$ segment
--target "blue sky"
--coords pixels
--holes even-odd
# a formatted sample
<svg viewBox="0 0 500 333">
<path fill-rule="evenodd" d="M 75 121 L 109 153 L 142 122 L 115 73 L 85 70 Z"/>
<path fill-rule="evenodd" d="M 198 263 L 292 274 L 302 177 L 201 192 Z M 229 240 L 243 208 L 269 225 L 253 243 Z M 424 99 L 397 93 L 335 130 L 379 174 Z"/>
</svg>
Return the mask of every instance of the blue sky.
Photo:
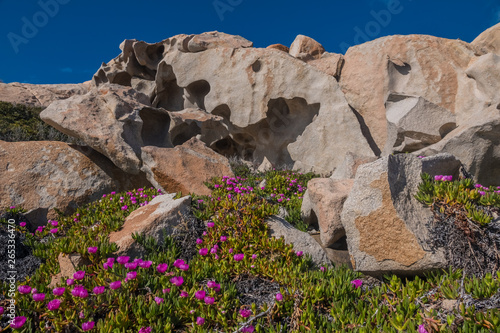
<svg viewBox="0 0 500 333">
<path fill-rule="evenodd" d="M 452 1 L 422 0 L 310 0 L 306 1 L 284 0 L 145 0 L 141 1 L 123 0 L 0 0 L 0 80 L 7 82 L 46 83 L 76 83 L 90 80 L 101 64 L 117 56 L 120 52 L 118 46 L 125 39 L 135 39 L 156 42 L 181 33 L 190 34 L 216 30 L 242 36 L 254 42 L 254 46 L 261 47 L 276 43 L 289 46 L 297 34 L 307 35 L 322 43 L 327 51 L 342 53 L 346 46 L 388 35 L 401 34 L 427 34 L 470 42 L 480 33 L 500 21 L 500 0 L 456 0 Z"/>
</svg>

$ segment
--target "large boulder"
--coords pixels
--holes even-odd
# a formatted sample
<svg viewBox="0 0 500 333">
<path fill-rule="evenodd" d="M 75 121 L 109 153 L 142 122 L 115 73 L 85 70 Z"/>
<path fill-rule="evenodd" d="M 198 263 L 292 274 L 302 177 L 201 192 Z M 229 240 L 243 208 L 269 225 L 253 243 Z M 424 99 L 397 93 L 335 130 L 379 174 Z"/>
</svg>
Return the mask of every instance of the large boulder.
<svg viewBox="0 0 500 333">
<path fill-rule="evenodd" d="M 340 80 L 340 84 L 348 102 L 357 111 L 364 121 L 380 151 L 384 150 L 387 140 L 387 127 L 385 101 L 390 91 L 402 94 L 420 96 L 426 100 L 450 111 L 455 114 L 457 92 L 460 80 L 466 77 L 465 71 L 474 55 L 473 47 L 467 43 L 459 40 L 451 40 L 429 36 L 421 35 L 398 36 L 382 37 L 376 40 L 349 48 L 344 57 L 345 61 Z"/>
<path fill-rule="evenodd" d="M 289 53 L 291 55 L 302 60 L 307 61 L 315 59 L 319 59 L 325 51 L 322 45 L 315 40 L 309 37 L 302 35 L 298 35 L 290 46 Z"/>
<path fill-rule="evenodd" d="M 175 227 L 183 223 L 183 217 L 187 217 L 190 212 L 191 197 L 187 196 L 179 199 L 174 199 L 175 194 L 165 194 L 156 197 L 147 205 L 137 209 L 128 216 L 120 230 L 113 232 L 109 235 L 109 242 L 117 244 L 119 248 L 117 254 L 137 257 L 144 254 L 143 249 L 132 237 L 133 234 L 140 234 L 146 237 L 152 237 L 159 243 L 163 242 L 163 234 L 170 235 L 174 231 Z"/>
<path fill-rule="evenodd" d="M 326 252 L 314 238 L 306 232 L 301 231 L 295 228 L 281 217 L 275 216 L 271 216 L 265 220 L 265 221 L 269 228 L 269 235 L 272 237 L 279 238 L 283 237 L 286 244 L 293 244 L 293 247 L 296 252 L 300 251 L 311 256 L 313 262 L 319 266 L 331 266 L 331 263 Z"/>
<path fill-rule="evenodd" d="M 323 246 L 328 247 L 332 245 L 346 234 L 341 221 L 341 214 L 345 200 L 347 199 L 354 182 L 352 179 L 338 180 L 333 180 L 329 178 L 316 178 L 309 181 L 307 185 L 307 189 L 304 195 L 301 210 L 303 220 L 308 224 L 318 224 L 320 233 L 320 239 Z"/>
<path fill-rule="evenodd" d="M 236 36 L 223 33 L 215 31 L 211 32 L 207 32 L 197 35 L 191 35 L 185 38 L 181 43 L 185 48 L 181 48 L 182 51 L 193 52 L 200 52 L 209 49 L 217 48 L 221 47 L 232 48 L 248 48 L 253 46 L 252 42 L 240 36 Z"/>
<path fill-rule="evenodd" d="M 315 59 L 307 62 L 308 64 L 327 74 L 332 76 L 339 80 L 344 63 L 344 59 L 343 55 L 339 54 L 325 52 L 319 59 Z"/>
<path fill-rule="evenodd" d="M 187 109 L 199 109 L 223 118 L 228 129 L 226 137 L 209 144 L 212 149 L 226 156 L 237 155 L 258 165 L 266 158 L 274 165 L 293 165 L 297 168 L 324 173 L 331 172 L 342 160 L 342 156 L 349 151 L 357 151 L 367 155 L 374 155 L 360 128 L 359 122 L 347 103 L 334 78 L 283 52 L 271 49 L 259 49 L 226 44 L 196 52 L 190 52 L 184 46 L 187 35 L 178 35 L 156 44 L 133 41 L 127 41 L 122 44 L 122 54 L 103 66 L 94 77 L 94 84 L 99 86 L 106 82 L 130 86 L 137 81 L 148 81 L 143 85 L 148 85 L 154 80 L 154 92 L 149 96 L 153 107 L 175 112 Z M 350 128 L 349 138 L 341 134 L 343 128 Z"/>
<path fill-rule="evenodd" d="M 78 147 L 59 142 L 8 142 L 0 141 L 0 194 L 3 206 L 20 206 L 28 211 L 27 216 L 32 222 L 38 225 L 45 225 L 48 219 L 54 219 L 58 216 L 52 208 L 56 208 L 65 213 L 71 213 L 80 205 L 96 200 L 106 193 L 113 191 L 121 191 L 151 185 L 144 176 L 133 176 L 126 174 L 116 167 L 107 158 L 87 147 Z"/>
<path fill-rule="evenodd" d="M 451 131 L 456 128 L 456 122 L 455 115 L 448 110 L 428 101 L 421 97 L 417 96 L 405 95 L 397 93 L 390 93 L 386 102 L 387 135 L 387 139 L 385 147 L 383 151 L 383 155 L 387 155 L 395 153 L 412 152 L 440 141 L 444 137 Z"/>
<path fill-rule="evenodd" d="M 118 167 L 131 174 L 138 174 L 141 166 L 141 147 L 145 145 L 154 145 L 162 147 L 171 147 L 168 137 L 168 126 L 164 128 L 164 123 L 168 123 L 170 118 L 167 111 L 151 108 L 148 97 L 131 88 L 113 84 L 104 84 L 96 88 L 92 89 L 89 93 L 54 102 L 40 114 L 41 119 L 65 134 L 80 139 L 91 147 L 105 155 Z"/>
<path fill-rule="evenodd" d="M 199 195 L 208 195 L 212 192 L 203 183 L 209 181 L 212 177 L 233 176 L 228 159 L 205 146 L 205 144 L 196 138 L 193 138 L 183 144 L 174 148 L 162 148 L 151 146 L 144 147 L 142 156 L 144 163 L 142 170 L 146 173 L 148 178 L 156 187 L 168 192 L 181 192 L 184 194 L 195 193 Z"/>
<path fill-rule="evenodd" d="M 476 47 L 479 52 L 486 53 L 490 52 L 495 53 L 500 55 L 500 22 L 494 26 L 488 29 L 482 33 L 475 39 L 470 43 Z"/>
<path fill-rule="evenodd" d="M 361 156 L 357 154 L 353 153 L 346 154 L 342 163 L 339 167 L 337 167 L 330 177 L 333 180 L 354 179 L 358 168 L 363 164 L 372 162 L 378 159 L 377 157 L 371 156 Z"/>
<path fill-rule="evenodd" d="M 13 82 L 15 83 L 0 83 L 0 100 L 14 104 L 21 104 L 36 107 L 46 107 L 55 100 L 65 99 L 75 95 L 81 95 L 87 93 L 90 85 L 86 83 L 78 84 L 48 84 L 42 85 L 28 84 Z"/>
<path fill-rule="evenodd" d="M 448 267 L 443 249 L 429 249 L 430 236 L 428 223 L 434 218 L 431 210 L 420 203 L 414 198 L 421 180 L 421 173 L 425 172 L 434 175 L 449 175 L 458 176 L 460 161 L 450 155 L 440 155 L 422 159 L 410 154 L 399 154 L 386 157 L 359 167 L 352 189 L 344 205 L 341 217 L 347 238 L 347 242 L 353 268 L 358 271 L 372 275 L 391 273 L 407 275 L 422 274 L 426 272 Z"/>
</svg>

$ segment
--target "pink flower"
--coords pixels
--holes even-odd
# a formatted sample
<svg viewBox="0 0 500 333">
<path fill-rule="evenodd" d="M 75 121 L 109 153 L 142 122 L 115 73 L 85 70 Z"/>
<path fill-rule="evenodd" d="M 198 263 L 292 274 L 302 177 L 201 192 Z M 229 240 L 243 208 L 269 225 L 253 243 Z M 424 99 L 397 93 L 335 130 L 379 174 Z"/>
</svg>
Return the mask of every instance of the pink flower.
<svg viewBox="0 0 500 333">
<path fill-rule="evenodd" d="M 357 288 L 361 287 L 362 283 L 363 283 L 362 280 L 357 279 L 352 281 L 351 280 L 351 284 L 356 288 Z"/>
<path fill-rule="evenodd" d="M 84 279 L 85 275 L 85 271 L 78 271 L 73 274 L 73 278 L 78 281 L 79 280 L 80 280 Z"/>
<path fill-rule="evenodd" d="M 92 254 L 97 252 L 98 248 L 99 247 L 88 247 L 88 252 Z"/>
<path fill-rule="evenodd" d="M 182 278 L 181 276 L 177 276 L 172 278 L 171 277 L 170 282 L 173 284 L 177 286 L 181 286 L 184 282 L 183 276 Z"/>
<path fill-rule="evenodd" d="M 59 296 L 63 295 L 65 291 L 65 287 L 58 287 L 60 288 L 55 288 L 53 289 L 53 293 L 55 296 Z"/>
<path fill-rule="evenodd" d="M 53 229 L 52 230 L 51 228 L 50 233 L 54 234 L 58 232 L 58 229 L 56 228 Z"/>
<path fill-rule="evenodd" d="M 50 224 L 55 227 L 56 226 L 58 226 L 58 221 L 52 220 L 54 221 L 50 221 Z"/>
<path fill-rule="evenodd" d="M 118 263 L 123 265 L 123 264 L 127 263 L 130 259 L 130 257 L 128 256 L 119 256 L 116 260 Z"/>
<path fill-rule="evenodd" d="M 451 175 L 446 175 L 448 176 L 443 176 L 443 181 L 451 181 L 453 180 L 453 176 Z"/>
<path fill-rule="evenodd" d="M 201 244 L 203 243 L 203 240 L 199 238 L 196 240 L 196 244 L 200 245 Z"/>
<path fill-rule="evenodd" d="M 197 298 L 199 300 L 205 299 L 203 298 L 206 296 L 206 292 L 204 290 L 200 290 L 200 291 L 195 292 L 195 298 Z"/>
<path fill-rule="evenodd" d="M 33 294 L 33 297 L 32 295 L 34 301 L 39 302 L 43 301 L 45 298 L 45 294 L 43 293 L 35 293 L 37 294 Z"/>
<path fill-rule="evenodd" d="M 4 313 L 4 308 L 2 307 L 0 307 L 0 315 L 3 315 Z"/>
<path fill-rule="evenodd" d="M 482 191 L 477 192 L 482 196 L 486 195 L 486 192 Z"/>
<path fill-rule="evenodd" d="M 231 248 L 227 251 L 230 253 L 233 253 L 234 252 L 233 248 Z"/>
<path fill-rule="evenodd" d="M 164 263 L 157 265 L 157 270 L 158 272 L 163 274 L 168 268 L 168 264 Z"/>
<path fill-rule="evenodd" d="M 212 289 L 216 290 L 217 293 L 220 289 L 220 284 L 219 284 L 214 281 L 210 281 L 207 283 L 207 287 Z"/>
<path fill-rule="evenodd" d="M 82 326 L 82 330 L 84 331 L 88 331 L 93 329 L 95 325 L 95 322 L 93 321 L 88 321 L 90 322 L 83 323 Z"/>
<path fill-rule="evenodd" d="M 164 299 L 160 297 L 155 297 L 155 301 L 158 305 L 164 302 Z"/>
<path fill-rule="evenodd" d="M 123 266 L 126 266 L 124 267 L 130 270 L 135 270 L 137 268 L 138 264 L 137 262 L 129 262 L 131 263 L 127 263 Z"/>
<path fill-rule="evenodd" d="M 237 254 L 233 256 L 234 260 L 236 261 L 240 261 L 244 259 L 244 254 L 240 253 L 241 254 Z"/>
<path fill-rule="evenodd" d="M 110 289 L 116 290 L 117 289 L 121 287 L 121 281 L 119 280 L 111 283 L 110 284 Z"/>
<path fill-rule="evenodd" d="M 207 225 L 208 228 L 211 228 L 215 226 L 215 223 L 213 222 L 208 222 Z"/>
<path fill-rule="evenodd" d="M 32 288 L 30 286 L 26 285 L 22 285 L 18 287 L 18 291 L 22 294 L 29 294 L 31 292 Z"/>
<path fill-rule="evenodd" d="M 97 286 L 93 288 L 93 293 L 97 295 L 104 293 L 105 289 L 105 287 L 103 286 Z"/>
<path fill-rule="evenodd" d="M 204 296 L 204 301 L 205 303 L 210 305 L 213 304 L 214 304 L 215 299 L 213 297 L 207 296 L 205 298 Z"/>
<path fill-rule="evenodd" d="M 26 226 L 26 222 L 21 222 L 18 224 L 22 227 L 25 227 Z"/>
<path fill-rule="evenodd" d="M 11 321 L 10 326 L 10 327 L 14 329 L 18 329 L 22 327 L 25 323 L 27 318 L 23 316 L 18 316 L 20 317 L 15 317 L 14 320 Z"/>
<path fill-rule="evenodd" d="M 54 299 L 47 304 L 47 308 L 51 311 L 57 310 L 60 306 L 61 302 L 62 301 L 58 299 Z"/>
<path fill-rule="evenodd" d="M 241 309 L 239 312 L 239 313 L 243 318 L 247 318 L 253 313 L 249 310 L 245 309 Z"/>
<path fill-rule="evenodd" d="M 150 327 L 142 327 L 139 331 L 138 333 L 150 333 L 152 332 L 152 328 Z"/>
<path fill-rule="evenodd" d="M 277 301 L 281 301 L 283 300 L 283 296 L 282 294 L 278 292 L 275 297 Z"/>
<path fill-rule="evenodd" d="M 227 236 L 221 236 L 220 239 L 221 242 L 223 242 L 227 241 Z"/>
<path fill-rule="evenodd" d="M 208 254 L 208 250 L 207 248 L 203 248 L 199 250 L 199 254 L 203 256 L 207 255 Z"/>
<path fill-rule="evenodd" d="M 185 261 L 181 259 L 177 259 L 177 261 L 176 259 L 173 265 L 175 267 L 180 268 L 180 266 L 185 264 Z"/>
<path fill-rule="evenodd" d="M 121 207 L 121 210 L 125 211 L 126 209 L 127 211 L 128 207 L 129 206 L 125 205 Z"/>
<path fill-rule="evenodd" d="M 253 254 L 252 257 L 253 260 L 257 258 L 257 255 L 255 254 Z"/>
<path fill-rule="evenodd" d="M 189 296 L 187 292 L 185 291 L 181 291 L 179 297 L 185 298 Z"/>
<path fill-rule="evenodd" d="M 426 330 L 424 325 L 422 324 L 418 326 L 418 333 L 428 333 L 428 331 Z"/>
<path fill-rule="evenodd" d="M 87 298 L 88 296 L 88 292 L 83 286 L 79 285 L 77 286 L 73 287 L 75 288 L 71 291 L 71 294 L 75 297 L 83 298 Z"/>
<path fill-rule="evenodd" d="M 137 276 L 137 272 L 133 271 L 134 272 L 129 272 L 126 274 L 126 278 L 129 280 L 135 279 Z"/>
<path fill-rule="evenodd" d="M 303 255 L 303 251 L 297 251 L 296 254 L 299 258 L 300 257 Z"/>
<path fill-rule="evenodd" d="M 165 293 L 170 293 L 170 288 L 166 288 L 162 289 L 162 292 Z"/>
<path fill-rule="evenodd" d="M 196 324 L 201 326 L 202 325 L 205 323 L 205 319 L 202 317 L 197 317 Z"/>
<path fill-rule="evenodd" d="M 211 247 L 210 253 L 212 254 L 216 254 L 217 252 L 217 248 L 213 247 L 212 249 Z"/>
<path fill-rule="evenodd" d="M 147 261 L 141 261 L 139 264 L 140 267 L 143 268 L 147 269 L 148 268 L 152 265 L 153 262 L 149 260 Z"/>
<path fill-rule="evenodd" d="M 179 269 L 185 271 L 187 271 L 189 269 L 189 265 L 187 264 L 183 264 L 179 266 Z"/>
<path fill-rule="evenodd" d="M 248 326 L 244 327 L 246 328 L 241 329 L 241 332 L 248 333 L 253 333 L 255 329 L 254 326 L 250 325 Z"/>
<path fill-rule="evenodd" d="M 434 176 L 435 181 L 441 181 L 443 177 L 442 175 L 438 175 Z"/>
<path fill-rule="evenodd" d="M 74 284 L 74 280 L 72 279 L 67 279 L 66 282 L 68 286 L 70 286 Z"/>
<path fill-rule="evenodd" d="M 113 263 L 107 262 L 105 263 L 103 263 L 103 269 L 106 270 L 109 268 L 112 268 L 113 267 Z"/>
<path fill-rule="evenodd" d="M 325 271 L 325 267 L 321 266 L 320 269 L 323 273 Z"/>
</svg>

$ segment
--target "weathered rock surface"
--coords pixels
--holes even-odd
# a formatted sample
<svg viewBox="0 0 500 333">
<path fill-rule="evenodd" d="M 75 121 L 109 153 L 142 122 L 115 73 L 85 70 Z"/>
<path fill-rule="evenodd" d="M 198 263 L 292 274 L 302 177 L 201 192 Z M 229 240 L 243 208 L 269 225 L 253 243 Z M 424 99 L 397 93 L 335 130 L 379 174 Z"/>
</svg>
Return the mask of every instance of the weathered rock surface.
<svg viewBox="0 0 500 333">
<path fill-rule="evenodd" d="M 428 246 L 430 238 L 429 230 L 426 224 L 432 220 L 432 211 L 417 201 L 414 197 L 421 179 L 421 173 L 426 172 L 432 175 L 440 174 L 457 175 L 460 164 L 452 155 L 440 156 L 421 159 L 409 154 L 387 156 L 374 162 L 362 165 L 358 170 L 353 187 L 342 211 L 341 218 L 345 231 L 353 269 L 372 275 L 379 275 L 392 272 L 407 275 L 418 274 L 447 267 L 447 263 L 442 249 L 437 249 L 433 252 Z"/>
<path fill-rule="evenodd" d="M 477 48 L 479 52 L 485 53 L 492 52 L 500 55 L 500 22 L 494 26 L 488 29 L 479 35 L 475 40 L 470 43 Z"/>
<path fill-rule="evenodd" d="M 330 53 L 325 52 L 319 59 L 312 60 L 307 62 L 309 65 L 313 66 L 323 72 L 334 77 L 338 80 L 340 79 L 341 72 L 344 65 L 344 56 L 340 54 Z"/>
<path fill-rule="evenodd" d="M 84 83 L 80 84 L 52 84 L 40 85 L 19 83 L 15 82 L 16 83 L 0 83 L 0 100 L 14 104 L 20 104 L 37 107 L 46 107 L 55 100 L 66 99 L 72 96 L 86 94 L 89 88 L 89 84 Z"/>
<path fill-rule="evenodd" d="M 446 109 L 430 102 L 421 97 L 415 96 L 405 95 L 397 93 L 390 93 L 386 102 L 387 138 L 385 149 L 383 151 L 383 155 L 405 152 L 412 152 L 440 141 L 443 138 L 456 127 L 456 119 L 455 115 Z"/>
<path fill-rule="evenodd" d="M 232 49 L 241 48 L 249 48 L 253 46 L 252 42 L 240 36 L 236 36 L 223 33 L 215 31 L 211 32 L 208 32 L 197 35 L 191 35 L 185 38 L 182 42 L 183 45 L 187 45 L 187 52 L 199 52 L 215 48 L 234 48 Z"/>
<path fill-rule="evenodd" d="M 66 254 L 60 253 L 58 257 L 58 263 L 60 268 L 60 272 L 53 276 L 49 285 L 49 288 L 53 288 L 57 286 L 57 285 L 61 280 L 62 277 L 64 279 L 69 278 L 73 278 L 74 272 L 76 274 L 77 268 L 81 268 L 92 263 L 89 260 L 84 258 L 79 254 L 73 253 L 75 254 Z"/>
<path fill-rule="evenodd" d="M 341 221 L 341 215 L 344 203 L 348 196 L 353 185 L 354 180 L 350 179 L 340 180 L 333 180 L 329 178 L 316 178 L 309 181 L 307 186 L 307 190 L 304 195 L 301 210 L 303 220 L 308 224 L 313 224 L 318 223 L 320 234 L 320 238 L 321 242 L 324 247 L 329 247 L 345 235 L 344 228 Z"/>
<path fill-rule="evenodd" d="M 179 199 L 174 199 L 175 194 L 166 194 L 155 197 L 148 205 L 139 208 L 131 213 L 126 219 L 121 229 L 108 235 L 110 242 L 118 244 L 119 249 L 117 255 L 128 255 L 134 257 L 142 256 L 143 252 L 142 247 L 135 242 L 131 236 L 135 233 L 142 234 L 146 237 L 153 237 L 160 245 L 163 241 L 163 237 L 164 231 L 168 236 L 173 232 L 174 228 L 183 222 L 183 216 L 188 216 L 190 209 L 191 197 L 187 196 Z"/>
<path fill-rule="evenodd" d="M 144 145 L 154 144 L 161 147 L 171 146 L 168 139 L 168 128 L 163 128 L 162 121 L 168 123 L 169 119 L 168 112 L 151 108 L 148 97 L 131 88 L 112 84 L 104 84 L 84 95 L 71 97 L 65 100 L 56 101 L 39 114 L 43 120 L 65 134 L 81 139 L 91 147 L 105 155 L 118 167 L 131 174 L 138 174 L 141 166 L 140 156 L 141 152 L 140 148 Z"/>
<path fill-rule="evenodd" d="M 56 218 L 57 214 L 52 209 L 57 208 L 64 213 L 70 213 L 80 205 L 96 200 L 104 194 L 113 191 L 120 191 L 147 186 L 151 186 L 144 176 L 134 176 L 128 175 L 113 165 L 107 158 L 87 147 L 78 147 L 59 142 L 8 142 L 0 141 L 0 198 L 2 198 L 2 206 L 19 206 L 28 211 L 27 216 L 35 225 L 46 225 L 47 219 Z"/>
<path fill-rule="evenodd" d="M 340 82 L 343 91 L 350 105 L 359 113 L 369 130 L 374 141 L 381 151 L 385 146 L 387 139 L 387 128 L 385 103 L 387 95 L 391 91 L 403 94 L 419 96 L 455 114 L 456 107 L 456 99 L 459 82 L 465 75 L 465 71 L 474 55 L 473 47 L 465 42 L 421 35 L 383 37 L 367 43 L 351 47 L 344 56 L 345 62 L 342 72 Z"/>
<path fill-rule="evenodd" d="M 315 40 L 309 37 L 302 35 L 298 35 L 290 46 L 289 53 L 292 56 L 302 60 L 307 61 L 315 59 L 319 59 L 325 51 L 322 45 Z"/>
<path fill-rule="evenodd" d="M 325 251 L 321 247 L 319 243 L 310 235 L 295 228 L 283 219 L 276 216 L 271 216 L 264 221 L 269 225 L 270 236 L 277 238 L 283 237 L 286 244 L 293 243 L 295 252 L 301 251 L 305 254 L 311 255 L 313 262 L 319 266 L 331 266 L 331 263 Z"/>
<path fill-rule="evenodd" d="M 193 138 L 181 145 L 174 148 L 162 148 L 151 146 L 143 147 L 143 157 L 144 165 L 142 169 L 147 175 L 148 179 L 158 188 L 171 193 L 181 192 L 184 194 L 195 193 L 201 195 L 207 195 L 212 192 L 203 184 L 208 181 L 213 177 L 233 176 L 228 160 L 223 156 L 206 147 L 204 143 L 197 139 Z"/>
<path fill-rule="evenodd" d="M 372 162 L 378 159 L 377 157 L 371 156 L 361 156 L 354 153 L 349 153 L 345 155 L 344 160 L 340 166 L 334 171 L 330 178 L 333 180 L 354 179 L 358 168 L 363 164 Z"/>
<path fill-rule="evenodd" d="M 286 46 L 282 44 L 273 44 L 266 47 L 268 49 L 273 49 L 281 51 L 288 53 L 289 53 L 289 47 Z"/>
</svg>

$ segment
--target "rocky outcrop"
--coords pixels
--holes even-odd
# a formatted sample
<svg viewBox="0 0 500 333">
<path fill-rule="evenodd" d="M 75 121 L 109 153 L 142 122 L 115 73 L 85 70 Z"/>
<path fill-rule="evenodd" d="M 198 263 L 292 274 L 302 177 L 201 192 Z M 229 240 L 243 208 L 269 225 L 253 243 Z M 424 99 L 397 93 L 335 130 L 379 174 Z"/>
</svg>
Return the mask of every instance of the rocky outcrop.
<svg viewBox="0 0 500 333">
<path fill-rule="evenodd" d="M 253 43 L 240 36 L 236 36 L 223 33 L 215 31 L 211 32 L 208 32 L 197 35 L 191 35 L 186 37 L 181 41 L 180 45 L 184 46 L 179 50 L 190 52 L 199 52 L 215 48 L 234 48 L 232 49 L 241 48 L 249 48 L 253 46 Z"/>
<path fill-rule="evenodd" d="M 319 266 L 331 266 L 331 263 L 325 251 L 317 241 L 310 235 L 295 228 L 283 219 L 277 216 L 271 216 L 265 220 L 265 221 L 269 228 L 269 236 L 277 238 L 283 237 L 286 244 L 290 244 L 293 243 L 293 247 L 295 252 L 301 251 L 305 254 L 310 255 L 314 263 Z"/>
<path fill-rule="evenodd" d="M 52 84 L 40 85 L 19 83 L 15 82 L 16 83 L 0 83 L 0 101 L 8 102 L 14 104 L 21 104 L 36 107 L 46 107 L 54 101 L 68 98 L 75 95 L 80 95 L 84 94 L 88 91 L 90 84 L 86 83 L 78 84 Z"/>
<path fill-rule="evenodd" d="M 195 193 L 199 195 L 208 195 L 212 192 L 203 184 L 208 181 L 213 177 L 233 176 L 228 160 L 223 156 L 206 147 L 204 143 L 194 138 L 175 148 L 162 148 L 151 146 L 143 147 L 143 157 L 144 165 L 142 169 L 147 175 L 148 179 L 157 187 L 167 192 L 174 193 L 181 192 L 185 195 L 191 193 Z"/>
<path fill-rule="evenodd" d="M 160 245 L 163 241 L 163 234 L 171 235 L 175 227 L 183 223 L 183 216 L 187 217 L 190 211 L 191 197 L 187 196 L 179 199 L 174 199 L 175 194 L 165 194 L 156 197 L 147 205 L 139 208 L 131 213 L 126 219 L 121 229 L 110 234 L 109 241 L 118 245 L 119 249 L 116 255 L 126 255 L 134 257 L 139 257 L 144 254 L 142 246 L 136 243 L 132 236 L 134 234 L 140 234 L 146 237 L 153 237 Z"/>
<path fill-rule="evenodd" d="M 345 232 L 340 217 L 344 203 L 349 194 L 354 182 L 352 179 L 340 180 L 334 180 L 327 178 L 318 178 L 308 181 L 307 190 L 304 195 L 301 210 L 303 220 L 308 224 L 318 224 L 320 233 L 320 239 L 323 246 L 328 247 L 332 245 L 341 238 L 345 236 Z"/>
<path fill-rule="evenodd" d="M 74 273 L 76 273 L 78 268 L 81 268 L 91 264 L 91 261 L 83 257 L 79 254 L 66 254 L 60 253 L 58 257 L 59 271 L 60 272 L 53 276 L 48 287 L 53 288 L 57 286 L 63 278 L 63 285 L 67 284 L 66 283 L 65 279 L 69 278 L 73 278 Z"/>
<path fill-rule="evenodd" d="M 286 46 L 282 44 L 273 44 L 266 47 L 268 49 L 273 49 L 288 53 L 289 53 L 289 47 Z"/>
<path fill-rule="evenodd" d="M 443 249 L 430 249 L 429 223 L 433 217 L 431 210 L 418 202 L 414 197 L 421 179 L 420 174 L 424 172 L 434 175 L 458 175 L 460 162 L 450 155 L 442 155 L 421 159 L 409 154 L 389 155 L 389 156 L 361 166 L 358 170 L 353 187 L 344 205 L 341 218 L 345 231 L 353 268 L 358 271 L 373 275 L 392 273 L 411 275 L 448 267 Z"/>
<path fill-rule="evenodd" d="M 308 64 L 327 74 L 332 76 L 339 80 L 344 63 L 344 58 L 342 54 L 328 53 L 326 52 L 322 54 L 321 58 L 309 61 L 308 60 Z"/>
<path fill-rule="evenodd" d="M 372 162 L 378 159 L 373 156 L 361 156 L 354 153 L 349 153 L 345 155 L 344 160 L 340 166 L 334 171 L 330 178 L 333 180 L 354 179 L 358 168 L 363 164 Z"/>
<path fill-rule="evenodd" d="M 491 52 L 500 55 L 500 22 L 494 26 L 488 29 L 482 33 L 473 41 L 470 43 L 479 51 L 477 52 L 486 53 Z"/>
<path fill-rule="evenodd" d="M 289 54 L 296 58 L 306 61 L 315 59 L 319 59 L 325 51 L 322 45 L 315 40 L 309 37 L 302 35 L 298 35 L 294 41 L 291 45 L 289 50 Z"/>
<path fill-rule="evenodd" d="M 367 43 L 351 47 L 344 56 L 345 64 L 342 70 L 340 82 L 342 89 L 349 103 L 358 113 L 368 128 L 372 138 L 381 152 L 387 143 L 387 127 L 385 101 L 388 93 L 392 91 L 401 94 L 418 96 L 455 114 L 456 106 L 456 99 L 459 83 L 465 76 L 465 71 L 474 55 L 473 47 L 465 42 L 421 35 L 383 37 Z"/>
<path fill-rule="evenodd" d="M 21 142 L 13 143 L 0 141 L 0 195 L 3 206 L 19 206 L 28 211 L 27 216 L 30 221 L 38 225 L 46 225 L 47 219 L 56 218 L 57 214 L 51 209 L 56 208 L 65 213 L 70 213 L 80 205 L 96 200 L 104 194 L 113 191 L 121 191 L 146 186 L 151 186 L 144 176 L 131 176 L 116 168 L 107 158 L 87 147 L 78 147 L 59 142 Z"/>
</svg>

